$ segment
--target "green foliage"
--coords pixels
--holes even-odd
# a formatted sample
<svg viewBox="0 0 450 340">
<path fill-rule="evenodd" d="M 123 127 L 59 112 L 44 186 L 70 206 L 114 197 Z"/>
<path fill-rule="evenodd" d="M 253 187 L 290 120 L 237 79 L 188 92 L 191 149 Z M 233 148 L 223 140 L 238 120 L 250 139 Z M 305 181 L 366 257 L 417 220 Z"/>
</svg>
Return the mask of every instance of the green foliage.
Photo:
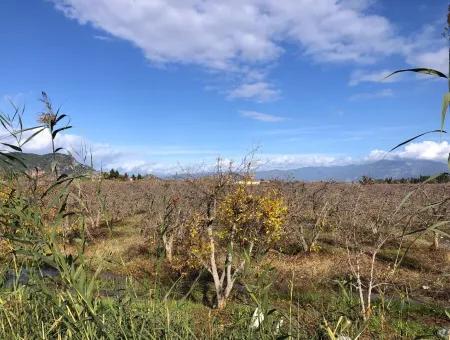
<svg viewBox="0 0 450 340">
<path fill-rule="evenodd" d="M 118 170 L 112 169 L 107 173 L 103 173 L 103 178 L 106 179 L 119 180 L 123 180 L 125 181 L 130 179 L 130 177 L 133 181 L 135 180 L 139 180 L 143 179 L 143 176 L 140 174 L 137 175 L 133 174 L 132 173 L 131 178 L 128 173 L 124 173 L 122 176 Z"/>
<path fill-rule="evenodd" d="M 120 175 L 118 171 L 113 169 L 111 169 L 109 173 L 105 173 L 104 176 L 104 178 L 109 179 L 119 179 L 120 177 Z"/>
</svg>

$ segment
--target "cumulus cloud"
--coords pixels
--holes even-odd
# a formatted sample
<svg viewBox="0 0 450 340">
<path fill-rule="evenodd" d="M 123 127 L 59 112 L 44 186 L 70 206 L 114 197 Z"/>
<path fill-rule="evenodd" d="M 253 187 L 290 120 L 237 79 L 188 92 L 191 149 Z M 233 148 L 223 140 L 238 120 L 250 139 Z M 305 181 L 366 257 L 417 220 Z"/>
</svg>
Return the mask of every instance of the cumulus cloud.
<svg viewBox="0 0 450 340">
<path fill-rule="evenodd" d="M 442 72 L 446 74 L 448 73 L 448 48 L 443 47 L 429 51 L 415 51 L 406 57 L 406 64 L 412 67 L 422 67 L 431 68 Z M 395 82 L 402 79 L 402 75 L 397 75 L 394 77 L 384 78 L 388 75 L 391 74 L 393 70 L 379 70 L 371 71 L 358 69 L 352 72 L 350 77 L 349 84 L 351 87 L 365 82 L 383 83 Z"/>
<path fill-rule="evenodd" d="M 442 47 L 442 48 L 427 52 L 417 53 L 419 54 L 413 54 L 407 58 L 408 63 L 417 67 L 425 67 L 432 68 L 447 74 L 449 65 L 448 64 L 448 47 Z"/>
<path fill-rule="evenodd" d="M 450 145 L 448 141 L 434 142 L 436 141 L 423 141 L 419 142 L 407 144 L 403 149 L 389 153 L 383 150 L 372 150 L 366 159 L 372 161 L 382 159 L 419 159 L 423 160 L 444 161 L 449 157 L 450 151 Z"/>
<path fill-rule="evenodd" d="M 52 150 L 51 136 L 49 130 L 42 128 L 37 128 L 23 132 L 21 135 L 17 134 L 17 138 L 19 138 L 19 144 L 13 136 L 2 127 L 0 129 L 0 141 L 3 143 L 7 143 L 13 145 L 22 145 L 23 152 L 36 153 L 41 154 L 50 153 Z M 76 152 L 80 149 L 84 142 L 83 138 L 81 136 L 65 133 L 59 133 L 55 139 L 55 144 L 58 148 L 60 147 L 70 152 Z M 23 144 L 27 139 L 33 135 L 34 134 L 31 140 L 25 144 Z M 11 151 L 7 146 L 3 147 L 3 151 Z"/>
<path fill-rule="evenodd" d="M 404 58 L 404 65 L 396 68 L 421 67 L 432 68 L 448 74 L 448 49 L 445 45 L 445 41 L 441 36 L 440 32 L 441 28 L 439 23 L 438 25 L 427 25 L 417 32 L 408 37 L 397 37 L 398 44 L 396 54 Z M 353 86 L 363 82 L 390 82 L 402 80 L 401 74 L 391 78 L 383 79 L 394 70 L 367 70 L 357 69 L 350 75 L 349 85 Z"/>
<path fill-rule="evenodd" d="M 119 38 L 129 41 L 141 49 L 149 60 L 156 63 L 176 62 L 197 64 L 216 69 L 227 69 L 235 67 L 235 63 L 241 61 L 263 61 L 273 59 L 281 52 L 281 48 L 271 39 L 275 29 L 274 24 L 263 18 L 260 6 L 233 0 L 225 2 L 207 1 L 113 0 L 55 0 L 56 7 L 65 13 L 69 17 L 77 20 L 82 24 L 90 24 L 99 29 Z"/>
<path fill-rule="evenodd" d="M 34 136 L 32 140 L 23 147 L 23 152 L 38 153 L 50 153 L 52 150 L 51 137 L 49 131 L 46 129 Z M 60 133 L 55 137 L 55 143 L 57 147 L 61 147 L 65 149 L 70 152 L 77 152 L 80 148 L 83 143 L 83 138 L 77 135 Z M 34 130 L 24 134 L 24 139 L 33 133 L 38 130 Z"/>
<path fill-rule="evenodd" d="M 374 56 L 393 53 L 398 43 L 392 24 L 385 17 L 365 13 L 372 1 L 345 1 L 325 0 L 319 1 L 301 0 L 231 0 L 224 2 L 196 0 L 177 1 L 147 0 L 53 0 L 57 8 L 70 18 L 78 20 L 82 24 L 89 24 L 112 35 L 129 41 L 141 48 L 150 60 L 156 62 L 186 62 L 199 64 L 221 69 L 230 67 L 239 62 L 258 62 L 272 60 L 282 53 L 281 41 L 288 40 L 300 44 L 305 53 L 319 60 L 349 60 L 357 62 L 367 62 L 373 60 Z"/>
<path fill-rule="evenodd" d="M 93 164 L 96 169 L 108 170 L 112 168 L 120 170 L 121 172 L 140 173 L 152 173 L 163 174 L 179 172 L 185 166 L 199 163 L 203 159 L 213 161 L 219 152 L 213 150 L 198 148 L 190 148 L 182 146 L 132 146 L 114 145 L 92 141 L 75 134 L 64 133 L 60 133 L 56 136 L 55 143 L 56 147 L 63 148 L 60 152 L 72 154 L 78 161 L 89 164 L 92 155 Z M 51 138 L 48 130 L 43 130 L 23 146 L 22 150 L 26 152 L 40 154 L 50 153 L 52 149 Z M 9 136 L 7 132 L 0 129 L 0 138 L 1 142 L 16 145 L 15 140 Z M 37 130 L 24 133 L 22 141 L 26 139 Z M 13 151 L 5 147 L 3 151 Z"/>
<path fill-rule="evenodd" d="M 263 113 L 255 111 L 249 111 L 243 110 L 239 113 L 244 117 L 264 122 L 280 122 L 284 120 L 285 120 L 285 118 L 280 116 Z"/>
<path fill-rule="evenodd" d="M 100 31 L 99 36 L 114 37 L 128 41 L 143 51 L 147 59 L 153 63 L 175 63 L 199 65 L 208 69 L 239 73 L 244 82 L 229 92 L 229 98 L 241 98 L 265 101 L 279 98 L 279 91 L 260 78 L 256 81 L 251 77 L 267 65 L 275 62 L 283 52 L 286 43 L 297 47 L 301 53 L 316 62 L 351 62 L 361 64 L 373 63 L 381 57 L 397 54 L 405 55 L 412 48 L 407 39 L 398 36 L 396 28 L 386 17 L 372 14 L 369 9 L 374 0 L 320 0 L 230 0 L 226 1 L 202 0 L 51 0 L 57 9 L 81 24 L 89 24 Z M 359 83 L 356 75 L 352 83 Z"/>
<path fill-rule="evenodd" d="M 92 155 L 95 169 L 107 171 L 112 168 L 117 169 L 122 172 L 149 174 L 169 174 L 182 173 L 188 171 L 192 172 L 213 171 L 218 157 L 221 156 L 223 165 L 232 162 L 239 165 L 243 155 L 227 155 L 220 151 L 191 148 L 177 146 L 147 147 L 113 145 L 89 141 L 79 135 L 60 133 L 55 140 L 57 147 L 62 147 L 80 161 L 83 155 L 80 155 L 83 147 Z M 263 169 L 282 169 L 306 166 L 331 165 L 341 164 L 349 162 L 352 158 L 339 155 L 313 154 L 256 154 L 254 163 Z M 24 152 L 43 154 L 51 152 L 51 139 L 47 130 L 35 136 L 24 148 Z M 13 141 L 2 139 L 2 142 L 8 142 L 13 143 Z M 87 161 L 91 160 L 88 154 Z"/>
<path fill-rule="evenodd" d="M 410 143 L 400 150 L 389 153 L 383 150 L 372 150 L 366 157 L 357 158 L 345 155 L 321 154 L 262 154 L 258 159 L 258 165 L 263 169 L 289 169 L 312 166 L 329 166 L 355 164 L 377 161 L 383 159 L 387 159 L 391 160 L 398 159 L 404 159 L 427 160 L 443 162 L 446 161 L 450 153 L 450 145 L 448 141 L 443 141 L 439 142 L 433 141 L 420 141 L 422 142 Z"/>
<path fill-rule="evenodd" d="M 82 161 L 83 156 L 82 152 L 83 148 L 88 152 L 87 162 L 89 162 L 91 152 L 94 162 L 94 167 L 99 170 L 117 169 L 123 172 L 149 174 L 167 174 L 184 173 L 187 169 L 191 172 L 207 171 L 213 169 L 218 156 L 222 156 L 224 163 L 233 160 L 236 165 L 242 160 L 243 155 L 230 154 L 219 150 L 211 150 L 199 148 L 182 146 L 153 146 L 153 147 L 114 145 L 89 141 L 78 135 L 66 133 L 60 133 L 56 139 L 56 145 L 63 148 Z M 390 153 L 378 149 L 370 151 L 368 155 L 363 157 L 354 157 L 343 154 L 305 153 L 257 153 L 254 158 L 259 170 L 280 169 L 290 169 L 311 166 L 324 166 L 343 165 L 375 161 L 382 159 L 415 159 L 439 161 L 445 162 L 450 152 L 450 143 L 446 141 L 425 141 L 411 143 L 400 149 Z M 30 152 L 42 154 L 51 152 L 51 141 L 49 132 L 45 131 L 36 136 L 23 148 L 24 152 Z M 0 130 L 0 138 L 2 142 L 13 144 L 13 140 L 8 139 Z"/>
</svg>

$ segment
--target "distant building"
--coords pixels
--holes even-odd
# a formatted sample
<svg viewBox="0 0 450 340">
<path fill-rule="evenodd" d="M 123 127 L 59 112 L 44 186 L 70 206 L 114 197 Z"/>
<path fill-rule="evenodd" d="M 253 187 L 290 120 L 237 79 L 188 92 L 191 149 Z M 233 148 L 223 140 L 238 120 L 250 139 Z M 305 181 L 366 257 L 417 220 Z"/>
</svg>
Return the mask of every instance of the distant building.
<svg viewBox="0 0 450 340">
<path fill-rule="evenodd" d="M 245 185 L 249 186 L 254 185 L 260 185 L 261 183 L 261 181 L 254 178 L 254 176 L 244 176 L 240 175 L 235 183 L 236 184 L 241 185 Z"/>
<path fill-rule="evenodd" d="M 261 181 L 257 180 L 239 180 L 241 181 L 237 181 L 236 184 L 243 185 L 260 185 Z"/>
</svg>

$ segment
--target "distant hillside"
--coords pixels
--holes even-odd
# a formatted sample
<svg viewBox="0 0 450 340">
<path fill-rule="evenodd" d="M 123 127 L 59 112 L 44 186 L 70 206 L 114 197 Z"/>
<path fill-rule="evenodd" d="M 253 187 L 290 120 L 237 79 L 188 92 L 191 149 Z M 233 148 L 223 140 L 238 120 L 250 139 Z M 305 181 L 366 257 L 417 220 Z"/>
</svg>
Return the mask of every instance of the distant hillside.
<svg viewBox="0 0 450 340">
<path fill-rule="evenodd" d="M 37 168 L 40 173 L 50 173 L 54 155 L 50 154 L 41 155 L 29 153 L 18 153 L 14 152 L 8 154 L 21 159 L 26 166 L 28 171 L 33 171 Z M 55 160 L 57 165 L 58 174 L 85 174 L 94 171 L 91 167 L 79 163 L 74 157 L 70 155 L 57 153 L 55 156 Z M 23 170 L 23 167 L 17 162 L 12 162 L 4 157 L 0 156 L 0 160 L 5 160 L 9 162 L 9 165 L 3 161 L 0 161 L 0 169 L 8 169 Z"/>
<path fill-rule="evenodd" d="M 393 178 L 391 179 L 410 178 L 417 178 L 420 176 L 428 176 L 448 171 L 447 164 L 435 161 L 419 160 L 381 160 L 376 162 L 341 166 L 305 167 L 296 169 L 259 171 L 255 174 L 257 179 L 270 179 L 291 180 L 314 181 L 324 181 L 328 180 L 341 181 L 358 181 L 362 176 L 366 176 L 376 179 Z M 53 158 L 52 154 L 39 155 L 30 153 L 10 153 L 10 155 L 21 158 L 26 165 L 28 170 L 32 172 L 35 168 L 39 168 L 39 173 L 50 172 Z M 60 174 L 84 174 L 95 171 L 95 170 L 78 162 L 73 156 L 59 153 L 55 155 L 59 175 Z M 8 166 L 5 162 L 0 162 L 0 169 L 10 169 L 13 167 L 17 170 L 23 168 L 17 163 Z M 184 176 L 163 176 L 167 178 L 179 178 Z M 208 174 L 205 173 L 196 175 L 200 177 Z"/>
<path fill-rule="evenodd" d="M 307 167 L 289 170 L 280 170 L 260 171 L 256 173 L 256 178 L 261 179 L 298 180 L 309 181 L 324 181 L 328 180 L 343 181 L 357 181 L 363 176 L 368 176 L 375 179 L 394 178 L 392 179 L 409 178 L 416 178 L 422 175 L 428 176 L 443 172 L 448 172 L 447 164 L 435 161 L 421 160 L 381 160 L 373 163 L 356 164 L 343 166 L 315 167 Z"/>
</svg>

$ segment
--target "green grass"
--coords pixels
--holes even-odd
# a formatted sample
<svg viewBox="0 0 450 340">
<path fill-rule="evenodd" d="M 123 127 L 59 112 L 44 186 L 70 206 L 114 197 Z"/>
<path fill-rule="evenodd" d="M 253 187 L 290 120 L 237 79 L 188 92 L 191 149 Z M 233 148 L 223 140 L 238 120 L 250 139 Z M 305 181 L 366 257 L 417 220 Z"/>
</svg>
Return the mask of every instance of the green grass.
<svg viewBox="0 0 450 340">
<path fill-rule="evenodd" d="M 422 261 L 418 258 L 414 257 L 414 255 L 410 252 L 404 256 L 401 262 L 401 267 L 414 270 L 429 270 L 430 268 Z M 383 249 L 378 255 L 378 259 L 385 261 L 389 263 L 394 261 L 397 256 L 397 249 Z M 400 258 L 402 255 L 400 253 Z"/>
</svg>

